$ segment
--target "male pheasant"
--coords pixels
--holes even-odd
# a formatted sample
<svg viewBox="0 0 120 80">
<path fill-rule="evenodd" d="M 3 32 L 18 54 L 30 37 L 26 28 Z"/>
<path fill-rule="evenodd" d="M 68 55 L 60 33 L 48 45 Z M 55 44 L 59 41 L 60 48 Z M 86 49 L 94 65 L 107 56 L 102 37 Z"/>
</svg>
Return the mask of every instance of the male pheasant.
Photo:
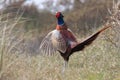
<svg viewBox="0 0 120 80">
<path fill-rule="evenodd" d="M 85 47 L 86 46 L 91 44 L 97 37 L 101 32 L 110 27 L 110 26 L 105 27 L 95 33 L 87 38 L 81 42 L 78 42 L 76 38 L 70 29 L 69 30 L 65 22 L 64 21 L 63 17 L 64 17 L 61 12 L 57 12 L 56 15 L 57 20 L 57 24 L 56 29 L 48 33 L 46 37 L 45 37 L 41 43 L 40 48 L 41 53 L 50 55 L 56 52 L 56 51 L 60 52 L 61 55 L 65 61 L 65 67 L 67 63 L 68 63 L 70 55 L 74 53 L 75 52 L 83 50 Z"/>
</svg>

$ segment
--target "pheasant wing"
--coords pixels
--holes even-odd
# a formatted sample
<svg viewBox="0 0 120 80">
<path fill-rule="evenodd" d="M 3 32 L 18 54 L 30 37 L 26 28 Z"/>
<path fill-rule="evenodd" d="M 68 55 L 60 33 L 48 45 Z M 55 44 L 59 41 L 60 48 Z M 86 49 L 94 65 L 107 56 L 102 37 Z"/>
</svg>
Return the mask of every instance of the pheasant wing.
<svg viewBox="0 0 120 80">
<path fill-rule="evenodd" d="M 40 48 L 41 53 L 44 54 L 50 55 L 53 54 L 57 51 L 65 52 L 67 48 L 66 46 L 66 42 L 63 38 L 59 31 L 55 30 L 54 30 L 49 33 L 48 34 L 43 40 L 41 43 Z"/>
<path fill-rule="evenodd" d="M 50 55 L 55 53 L 56 51 L 56 49 L 55 49 L 51 40 L 52 34 L 54 33 L 51 32 L 49 33 L 48 34 L 42 41 L 40 46 L 40 50 L 41 54 L 46 55 L 44 54 Z"/>
</svg>

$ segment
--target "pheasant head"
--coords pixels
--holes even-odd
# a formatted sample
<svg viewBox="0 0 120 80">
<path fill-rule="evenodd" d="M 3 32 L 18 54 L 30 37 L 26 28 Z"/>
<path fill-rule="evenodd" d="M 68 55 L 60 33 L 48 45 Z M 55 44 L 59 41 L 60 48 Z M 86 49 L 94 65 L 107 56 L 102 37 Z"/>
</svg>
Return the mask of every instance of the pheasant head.
<svg viewBox="0 0 120 80">
<path fill-rule="evenodd" d="M 57 12 L 56 15 L 57 20 L 57 24 L 61 26 L 64 25 L 65 22 L 64 21 L 63 17 L 64 17 L 61 12 Z"/>
</svg>

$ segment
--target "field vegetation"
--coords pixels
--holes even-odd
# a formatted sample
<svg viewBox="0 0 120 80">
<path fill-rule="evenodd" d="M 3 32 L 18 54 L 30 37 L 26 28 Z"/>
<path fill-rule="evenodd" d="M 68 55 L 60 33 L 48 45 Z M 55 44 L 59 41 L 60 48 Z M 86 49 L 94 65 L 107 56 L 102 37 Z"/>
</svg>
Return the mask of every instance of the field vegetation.
<svg viewBox="0 0 120 80">
<path fill-rule="evenodd" d="M 65 15 L 65 19 L 68 24 L 79 40 L 83 39 L 87 37 L 98 30 L 106 25 L 106 24 L 111 26 L 110 28 L 106 30 L 94 41 L 92 45 L 88 46 L 85 50 L 76 53 L 71 56 L 70 59 L 68 68 L 66 69 L 64 73 L 62 73 L 63 66 L 63 62 L 64 62 L 61 56 L 57 53 L 53 56 L 41 56 L 39 52 L 39 49 L 40 43 L 43 38 L 47 33 L 55 28 L 56 24 L 56 20 L 53 14 L 46 12 L 40 13 L 34 5 L 28 7 L 28 6 L 21 7 L 21 6 L 24 1 L 24 0 L 19 2 L 11 3 L 12 4 L 6 6 L 7 8 L 3 11 L 1 11 L 0 16 L 0 80 L 120 80 L 120 25 L 120 1 L 116 2 L 114 2 L 111 0 L 105 0 L 107 1 L 102 0 L 98 1 L 99 0 L 89 0 L 85 3 L 83 4 L 76 1 L 75 4 L 75 9 L 71 11 L 67 11 L 63 13 Z"/>
</svg>

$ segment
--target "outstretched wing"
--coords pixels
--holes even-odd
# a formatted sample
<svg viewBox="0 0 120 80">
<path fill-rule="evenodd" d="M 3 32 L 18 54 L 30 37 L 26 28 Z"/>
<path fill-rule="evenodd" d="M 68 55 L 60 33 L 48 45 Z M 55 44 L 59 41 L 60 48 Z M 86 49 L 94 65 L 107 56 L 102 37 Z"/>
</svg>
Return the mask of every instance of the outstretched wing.
<svg viewBox="0 0 120 80">
<path fill-rule="evenodd" d="M 80 51 L 84 49 L 84 48 L 92 43 L 98 36 L 101 32 L 110 27 L 111 26 L 106 26 L 108 27 L 105 27 L 101 29 L 100 30 L 89 37 L 77 45 L 72 49 L 71 54 L 74 52 Z"/>
<path fill-rule="evenodd" d="M 67 48 L 66 43 L 66 42 L 62 36 L 59 31 L 55 30 L 54 30 L 49 33 L 48 34 L 43 40 L 41 43 L 40 47 L 40 51 L 43 55 L 48 54 L 46 55 L 51 55 L 55 53 L 57 51 L 65 52 Z"/>
<path fill-rule="evenodd" d="M 52 32 L 48 33 L 48 34 L 42 41 L 40 46 L 40 50 L 41 54 L 46 55 L 44 54 L 50 55 L 55 53 L 56 51 L 56 50 L 53 45 L 51 40 L 52 34 Z"/>
</svg>

